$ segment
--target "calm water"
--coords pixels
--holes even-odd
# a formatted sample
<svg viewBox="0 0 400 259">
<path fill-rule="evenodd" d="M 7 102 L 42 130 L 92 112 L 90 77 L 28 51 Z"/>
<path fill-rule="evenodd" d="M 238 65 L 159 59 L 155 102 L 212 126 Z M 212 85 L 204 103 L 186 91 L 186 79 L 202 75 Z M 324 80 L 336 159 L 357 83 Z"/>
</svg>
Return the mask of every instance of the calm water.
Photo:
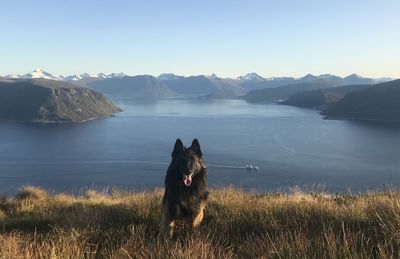
<svg viewBox="0 0 400 259">
<path fill-rule="evenodd" d="M 13 123 L 0 123 L 0 192 L 14 192 L 24 184 L 38 185 L 54 191 L 78 191 L 90 187 L 102 188 L 110 186 L 134 190 L 150 189 L 163 185 L 164 174 L 169 162 L 174 142 L 178 136 L 188 145 L 195 136 L 199 139 L 209 170 L 209 180 L 211 186 L 224 186 L 231 185 L 263 191 L 285 190 L 295 185 L 307 189 L 322 189 L 331 192 L 363 191 L 385 185 L 400 186 L 400 129 L 374 126 L 345 121 L 323 120 L 315 111 L 276 105 L 256 105 L 237 100 L 200 101 L 178 100 L 163 100 L 152 103 L 138 103 L 126 101 L 118 103 L 125 111 L 114 117 L 75 125 L 48 125 Z M 249 172 L 242 167 L 249 163 L 259 166 L 260 172 Z"/>
</svg>

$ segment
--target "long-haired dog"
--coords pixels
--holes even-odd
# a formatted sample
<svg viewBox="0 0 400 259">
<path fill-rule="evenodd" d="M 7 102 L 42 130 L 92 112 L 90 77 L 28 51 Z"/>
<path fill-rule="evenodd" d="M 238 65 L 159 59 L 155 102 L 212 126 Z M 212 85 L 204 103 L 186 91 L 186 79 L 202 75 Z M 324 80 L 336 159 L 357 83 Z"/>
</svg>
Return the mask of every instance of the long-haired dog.
<svg viewBox="0 0 400 259">
<path fill-rule="evenodd" d="M 207 169 L 204 163 L 199 141 L 195 138 L 189 148 L 185 147 L 180 139 L 177 139 L 172 154 L 172 160 L 168 168 L 165 179 L 165 192 L 163 198 L 163 216 L 161 226 L 162 233 L 172 237 L 177 223 L 182 224 L 186 224 L 193 228 L 197 227 L 203 219 L 204 211 L 209 192 L 207 190 Z"/>
</svg>

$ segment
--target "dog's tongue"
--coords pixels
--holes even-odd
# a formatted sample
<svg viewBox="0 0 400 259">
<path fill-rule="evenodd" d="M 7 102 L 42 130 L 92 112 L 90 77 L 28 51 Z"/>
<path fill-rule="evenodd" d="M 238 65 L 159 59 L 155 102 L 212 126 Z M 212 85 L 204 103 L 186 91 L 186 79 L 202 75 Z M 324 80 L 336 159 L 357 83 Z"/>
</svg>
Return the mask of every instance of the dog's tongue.
<svg viewBox="0 0 400 259">
<path fill-rule="evenodd" d="M 192 182 L 192 176 L 190 175 L 184 175 L 184 176 L 183 180 L 185 185 L 188 186 L 190 186 Z"/>
</svg>

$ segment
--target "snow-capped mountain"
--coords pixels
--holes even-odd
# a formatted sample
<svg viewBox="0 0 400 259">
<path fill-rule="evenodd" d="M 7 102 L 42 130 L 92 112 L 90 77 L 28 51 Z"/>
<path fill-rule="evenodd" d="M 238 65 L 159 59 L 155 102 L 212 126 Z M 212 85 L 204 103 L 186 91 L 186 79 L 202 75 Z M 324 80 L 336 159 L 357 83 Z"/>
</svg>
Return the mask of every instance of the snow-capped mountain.
<svg viewBox="0 0 400 259">
<path fill-rule="evenodd" d="M 124 73 L 112 73 L 108 75 L 104 73 L 92 74 L 87 73 L 83 73 L 79 75 L 75 75 L 63 76 L 64 75 L 56 76 L 54 75 L 41 69 L 36 69 L 30 73 L 29 73 L 23 75 L 11 74 L 5 76 L 5 78 L 16 79 L 45 79 L 70 82 L 77 81 L 89 78 L 107 79 L 108 78 L 120 78 L 126 76 Z"/>
<path fill-rule="evenodd" d="M 375 79 L 362 77 L 356 74 L 352 74 L 343 78 L 335 75 L 329 74 L 314 75 L 308 74 L 303 77 L 298 78 L 290 77 L 272 77 L 264 78 L 253 72 L 236 78 L 235 79 L 227 78 L 223 79 L 230 83 L 238 84 L 248 90 L 252 90 L 266 88 L 277 87 L 290 84 L 311 82 L 319 80 L 328 81 L 336 86 L 345 85 L 366 84 L 379 83 L 392 80 L 394 78 L 381 78 Z M 4 78 L 13 79 L 35 79 L 39 78 L 53 80 L 70 82 L 85 85 L 87 81 L 99 80 L 117 78 L 122 78 L 128 75 L 121 73 L 112 73 L 108 74 L 102 73 L 85 73 L 65 76 L 61 75 L 57 76 L 41 69 L 35 69 L 34 71 L 22 75 L 14 74 L 5 75 Z M 164 83 L 170 82 L 175 83 L 183 79 L 192 77 L 179 76 L 172 73 L 162 73 L 157 78 L 158 80 Z M 215 74 L 213 74 L 204 77 L 211 80 L 214 79 L 223 80 Z"/>
<path fill-rule="evenodd" d="M 40 69 L 35 69 L 35 70 L 30 73 L 29 73 L 22 75 L 17 75 L 13 74 L 5 76 L 6 78 L 23 79 L 37 79 L 39 78 L 53 80 L 63 80 L 63 77 L 61 76 L 56 76 L 50 73 Z"/>
<path fill-rule="evenodd" d="M 96 77 L 97 75 L 96 74 L 92 74 L 92 75 L 88 73 L 83 73 L 79 75 L 82 79 L 83 78 Z"/>
<path fill-rule="evenodd" d="M 97 78 L 104 78 L 102 79 L 106 78 L 108 78 L 110 77 L 103 73 L 99 73 L 95 76 L 97 76 Z"/>
<path fill-rule="evenodd" d="M 13 79 L 17 79 L 21 77 L 20 75 L 12 74 L 7 74 L 9 75 L 5 75 L 4 78 Z"/>
<path fill-rule="evenodd" d="M 260 76 L 256 73 L 252 72 L 254 73 L 249 73 L 244 76 L 240 76 L 237 78 L 243 81 L 262 81 L 266 80 L 266 79 Z"/>
<path fill-rule="evenodd" d="M 44 71 L 40 69 L 37 69 L 32 72 L 24 75 L 25 78 L 39 78 L 55 80 L 59 80 L 62 79 L 58 76 L 52 75 L 51 73 Z"/>
<path fill-rule="evenodd" d="M 63 77 L 63 80 L 66 81 L 77 81 L 82 79 L 83 78 L 79 75 L 69 75 L 71 76 L 67 76 Z"/>
<path fill-rule="evenodd" d="M 119 73 L 113 73 L 106 75 L 102 73 L 101 73 L 98 75 L 102 74 L 102 76 L 106 76 L 106 78 L 121 78 L 127 76 L 125 73 L 121 72 Z"/>
</svg>

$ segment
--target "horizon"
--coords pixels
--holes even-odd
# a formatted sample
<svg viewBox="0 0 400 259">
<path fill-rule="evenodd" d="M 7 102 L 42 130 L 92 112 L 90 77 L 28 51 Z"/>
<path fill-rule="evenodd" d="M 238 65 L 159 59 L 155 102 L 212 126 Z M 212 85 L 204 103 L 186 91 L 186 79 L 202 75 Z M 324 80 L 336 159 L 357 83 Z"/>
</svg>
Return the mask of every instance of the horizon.
<svg viewBox="0 0 400 259">
<path fill-rule="evenodd" d="M 400 2 L 392 0 L 380 1 L 337 1 L 329 3 L 312 0 L 301 3 L 289 0 L 272 2 L 256 1 L 251 2 L 205 1 L 199 3 L 175 1 L 153 1 L 144 3 L 127 1 L 112 2 L 82 1 L 55 2 L 48 0 L 33 1 L 21 0 L 1 3 L 5 11 L 0 18 L 0 29 L 6 37 L 2 40 L 0 51 L 1 58 L 0 75 L 28 73 L 39 67 L 56 75 L 63 75 L 123 72 L 131 75 L 172 73 L 183 76 L 216 74 L 223 78 L 232 78 L 254 72 L 264 77 L 275 77 L 288 76 L 297 78 L 308 74 L 319 75 L 328 73 L 344 77 L 353 73 L 371 78 L 400 78 L 400 65 L 399 36 L 400 19 L 397 14 L 400 9 Z"/>
<path fill-rule="evenodd" d="M 76 74 L 55 74 L 50 71 L 41 68 L 37 68 L 29 72 L 19 74 L 13 73 L 6 74 L 2 75 L 0 73 L 0 77 L 15 76 L 23 76 L 33 72 L 38 71 L 45 72 L 58 77 L 63 76 L 65 77 L 77 75 L 81 76 L 85 74 L 96 77 L 100 74 L 110 75 L 113 74 L 123 74 L 123 76 L 131 76 L 129 77 L 137 76 L 152 76 L 157 78 L 162 75 L 166 75 L 171 74 L 177 76 L 191 77 L 192 76 L 204 76 L 208 77 L 215 76 L 222 79 L 238 79 L 241 77 L 246 76 L 251 74 L 255 74 L 265 79 L 282 78 L 286 77 L 291 78 L 300 79 L 310 75 L 313 76 L 318 77 L 327 75 L 332 76 L 337 76 L 343 78 L 353 76 L 357 76 L 362 78 L 383 79 L 391 79 L 395 80 L 400 78 L 386 77 L 368 77 L 354 73 L 346 75 L 338 75 L 331 73 L 316 74 L 308 73 L 304 75 L 298 77 L 282 75 L 283 76 L 272 76 L 268 77 L 268 76 L 261 75 L 255 72 L 248 72 L 241 75 L 237 75 L 233 77 L 222 77 L 215 73 L 209 74 L 196 74 L 184 75 L 166 72 L 167 73 L 153 74 L 129 74 L 122 71 L 116 71 L 109 73 L 97 72 L 93 73 L 89 73 L 84 71 Z"/>
</svg>

